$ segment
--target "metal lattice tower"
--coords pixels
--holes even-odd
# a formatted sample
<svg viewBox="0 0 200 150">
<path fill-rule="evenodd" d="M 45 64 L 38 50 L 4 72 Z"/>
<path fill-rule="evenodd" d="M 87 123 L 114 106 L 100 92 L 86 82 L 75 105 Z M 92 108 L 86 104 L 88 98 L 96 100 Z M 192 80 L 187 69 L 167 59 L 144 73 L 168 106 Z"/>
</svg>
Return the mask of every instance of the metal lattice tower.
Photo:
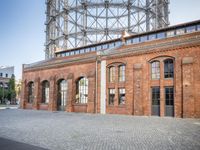
<svg viewBox="0 0 200 150">
<path fill-rule="evenodd" d="M 46 13 L 46 44 L 45 42 L 46 48 L 45 49 L 46 59 L 54 57 L 54 52 L 57 50 L 61 50 L 73 48 L 96 43 L 117 38 L 121 36 L 122 31 L 127 30 L 130 34 L 139 33 L 149 31 L 156 29 L 165 27 L 169 25 L 168 15 L 169 13 L 168 7 L 169 3 L 169 0 L 46 0 L 46 4 L 47 8 Z"/>
</svg>

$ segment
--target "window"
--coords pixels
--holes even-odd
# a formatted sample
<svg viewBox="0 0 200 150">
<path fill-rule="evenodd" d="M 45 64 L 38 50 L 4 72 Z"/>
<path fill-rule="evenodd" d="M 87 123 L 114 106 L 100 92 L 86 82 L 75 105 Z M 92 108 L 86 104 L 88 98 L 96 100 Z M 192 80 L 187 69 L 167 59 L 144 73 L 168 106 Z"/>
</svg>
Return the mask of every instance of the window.
<svg viewBox="0 0 200 150">
<path fill-rule="evenodd" d="M 200 25 L 197 25 L 197 30 L 200 31 Z"/>
<path fill-rule="evenodd" d="M 102 44 L 102 49 L 107 49 L 108 48 L 108 44 L 104 44 L 103 46 Z"/>
<path fill-rule="evenodd" d="M 33 103 L 34 97 L 34 83 L 32 82 L 31 81 L 28 85 L 28 103 Z"/>
<path fill-rule="evenodd" d="M 85 52 L 86 50 L 86 53 L 90 52 L 90 48 L 86 48 Z"/>
<path fill-rule="evenodd" d="M 116 43 L 110 43 L 109 46 L 109 48 L 112 48 L 116 46 L 114 44 Z"/>
<path fill-rule="evenodd" d="M 172 87 L 165 87 L 165 99 L 166 105 L 174 105 L 174 88 Z"/>
<path fill-rule="evenodd" d="M 79 50 L 76 50 L 75 53 L 77 55 L 80 53 Z"/>
<path fill-rule="evenodd" d="M 151 73 L 152 79 L 160 79 L 160 62 L 156 61 L 155 61 L 151 63 Z"/>
<path fill-rule="evenodd" d="M 119 105 L 121 105 L 125 104 L 125 88 L 119 88 Z"/>
<path fill-rule="evenodd" d="M 109 70 L 109 80 L 110 82 L 114 82 L 115 80 L 115 67 L 110 67 Z"/>
<path fill-rule="evenodd" d="M 96 47 L 91 47 L 91 51 L 94 52 L 92 51 L 96 51 Z"/>
<path fill-rule="evenodd" d="M 85 49 L 81 49 L 80 51 L 80 55 L 81 54 L 85 53 Z"/>
<path fill-rule="evenodd" d="M 191 27 L 187 27 L 186 30 L 187 33 L 194 32 L 195 32 L 196 28 L 196 26 L 189 26 Z"/>
<path fill-rule="evenodd" d="M 132 41 L 134 43 L 139 43 L 139 38 L 137 37 L 138 38 L 133 38 Z"/>
<path fill-rule="evenodd" d="M 49 82 L 48 81 L 44 81 L 42 84 L 42 103 L 49 103 Z"/>
<path fill-rule="evenodd" d="M 172 29 L 172 31 L 169 31 L 165 34 L 167 34 L 167 37 L 172 37 L 176 34 L 175 33 Z"/>
<path fill-rule="evenodd" d="M 76 103 L 80 103 L 84 104 L 88 102 L 88 79 L 84 77 L 83 77 L 79 79 L 76 84 L 76 90 L 77 88 L 76 95 Z"/>
<path fill-rule="evenodd" d="M 141 38 L 140 36 L 140 41 L 143 42 L 147 41 L 147 36 L 142 36 Z"/>
<path fill-rule="evenodd" d="M 76 52 L 72 51 L 71 50 L 70 55 L 74 55 L 75 53 Z"/>
<path fill-rule="evenodd" d="M 66 94 L 67 90 L 67 81 L 65 80 L 60 80 L 58 84 L 58 101 L 57 102 L 58 106 L 66 106 L 66 100 L 67 92 Z"/>
<path fill-rule="evenodd" d="M 115 91 L 115 89 L 109 89 L 109 105 L 114 105 Z"/>
<path fill-rule="evenodd" d="M 161 39 L 165 38 L 165 32 L 161 32 L 163 33 L 158 33 L 157 35 L 157 39 Z"/>
<path fill-rule="evenodd" d="M 153 34 L 149 35 L 149 40 L 153 40 L 156 39 L 156 34 Z"/>
<path fill-rule="evenodd" d="M 125 65 L 120 65 L 119 68 L 119 81 L 121 82 L 125 81 Z"/>
<path fill-rule="evenodd" d="M 65 55 L 68 56 L 69 56 L 69 52 L 66 52 Z"/>
<path fill-rule="evenodd" d="M 5 77 L 8 78 L 8 74 L 6 73 Z"/>
<path fill-rule="evenodd" d="M 160 87 L 152 87 L 152 105 L 160 105 Z"/>
<path fill-rule="evenodd" d="M 0 77 L 4 76 L 3 75 L 3 73 L 0 73 Z"/>
<path fill-rule="evenodd" d="M 183 28 L 181 29 L 177 29 L 176 32 L 177 35 L 181 35 L 185 33 L 185 29 Z"/>
<path fill-rule="evenodd" d="M 173 78 L 174 74 L 174 69 L 173 60 L 172 59 L 168 59 L 164 61 L 164 78 Z"/>
<path fill-rule="evenodd" d="M 128 45 L 132 43 L 132 39 L 127 39 L 126 42 L 127 46 Z"/>
</svg>

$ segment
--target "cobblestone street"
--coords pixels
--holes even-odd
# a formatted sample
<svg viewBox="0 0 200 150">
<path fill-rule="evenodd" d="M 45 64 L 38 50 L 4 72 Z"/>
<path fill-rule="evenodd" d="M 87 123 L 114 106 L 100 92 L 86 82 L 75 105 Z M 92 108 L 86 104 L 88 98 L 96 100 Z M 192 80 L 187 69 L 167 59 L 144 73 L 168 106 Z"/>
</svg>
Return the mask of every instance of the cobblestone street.
<svg viewBox="0 0 200 150">
<path fill-rule="evenodd" d="M 105 150 L 128 150 L 153 149 L 151 150 L 159 149 L 164 150 L 162 149 L 199 150 L 200 148 L 200 120 L 190 119 L 163 118 L 157 117 L 142 117 L 118 115 L 111 115 L 89 114 L 76 113 L 56 112 L 40 111 L 7 109 L 5 110 L 0 110 L 0 137 L 48 149 L 57 150 L 63 150 L 68 149 L 75 150 L 94 150 L 98 149 Z"/>
</svg>

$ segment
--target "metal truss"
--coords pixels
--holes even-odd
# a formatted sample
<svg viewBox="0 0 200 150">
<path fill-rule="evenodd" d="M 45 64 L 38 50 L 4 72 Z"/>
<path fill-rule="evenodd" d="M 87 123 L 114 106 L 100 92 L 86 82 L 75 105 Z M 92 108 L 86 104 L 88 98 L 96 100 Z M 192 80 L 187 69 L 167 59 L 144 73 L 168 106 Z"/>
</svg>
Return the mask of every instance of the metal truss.
<svg viewBox="0 0 200 150">
<path fill-rule="evenodd" d="M 121 37 L 121 32 L 125 30 L 131 34 L 145 32 L 168 26 L 169 22 L 168 18 L 169 10 L 168 11 L 169 0 L 46 0 L 46 4 L 47 8 L 46 13 L 46 38 L 45 49 L 46 59 L 54 57 L 55 51 L 59 51 L 82 46 L 96 43 Z"/>
</svg>

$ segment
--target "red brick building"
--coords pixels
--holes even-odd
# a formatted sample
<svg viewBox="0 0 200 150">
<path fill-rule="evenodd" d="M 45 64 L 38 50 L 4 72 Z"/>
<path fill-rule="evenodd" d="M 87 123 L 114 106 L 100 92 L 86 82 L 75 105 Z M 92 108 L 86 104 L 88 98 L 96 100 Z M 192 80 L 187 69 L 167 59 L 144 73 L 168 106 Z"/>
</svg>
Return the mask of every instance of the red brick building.
<svg viewBox="0 0 200 150">
<path fill-rule="evenodd" d="M 105 113 L 114 114 L 143 115 L 147 116 L 154 115 L 160 116 L 191 117 L 200 118 L 200 20 L 150 32 L 134 35 L 124 36 L 120 39 L 114 40 L 69 50 L 55 52 L 56 57 L 52 59 L 43 61 L 36 63 L 23 66 L 23 84 L 21 108 L 26 109 L 49 110 L 51 111 L 62 110 L 69 112 Z"/>
</svg>

